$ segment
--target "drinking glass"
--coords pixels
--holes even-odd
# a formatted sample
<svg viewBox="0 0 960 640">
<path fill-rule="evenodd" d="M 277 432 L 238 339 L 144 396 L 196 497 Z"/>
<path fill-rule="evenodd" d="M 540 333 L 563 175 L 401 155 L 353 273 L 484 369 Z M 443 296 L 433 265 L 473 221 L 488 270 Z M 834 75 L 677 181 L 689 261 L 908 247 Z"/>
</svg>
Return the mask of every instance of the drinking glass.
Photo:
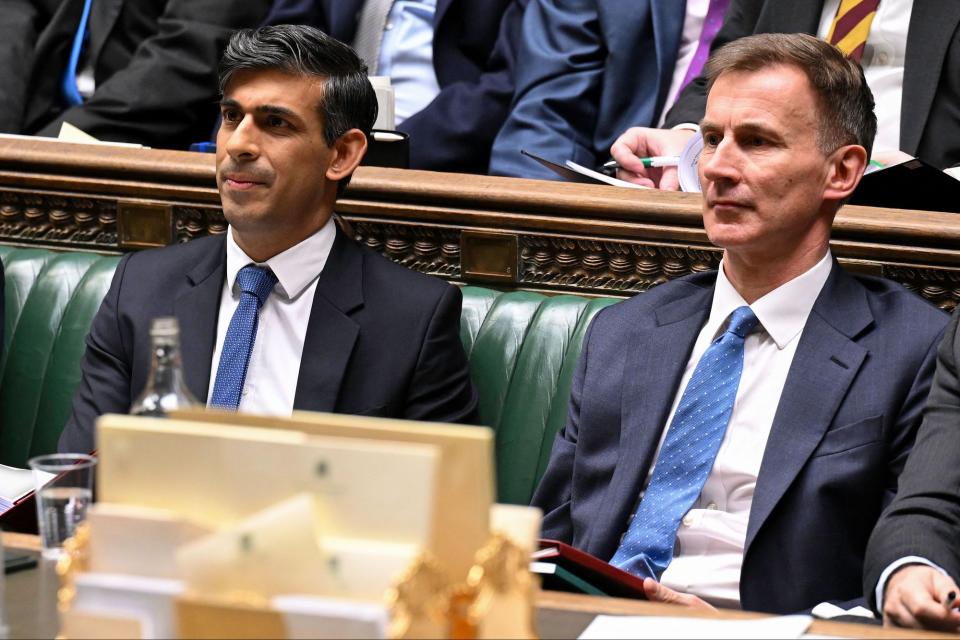
<svg viewBox="0 0 960 640">
<path fill-rule="evenodd" d="M 96 458 L 90 455 L 65 453 L 39 456 L 29 460 L 28 464 L 33 471 L 36 489 L 36 499 L 42 554 L 43 558 L 56 559 L 62 555 L 64 541 L 73 535 L 78 524 L 85 520 L 87 509 L 92 500 L 93 477 Z"/>
</svg>

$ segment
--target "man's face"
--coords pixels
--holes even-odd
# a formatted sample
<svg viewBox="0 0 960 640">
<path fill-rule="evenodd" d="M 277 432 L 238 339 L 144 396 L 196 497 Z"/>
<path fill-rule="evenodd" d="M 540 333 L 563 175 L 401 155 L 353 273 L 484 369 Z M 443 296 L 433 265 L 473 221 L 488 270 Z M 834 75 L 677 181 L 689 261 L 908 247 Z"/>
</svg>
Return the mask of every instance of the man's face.
<svg viewBox="0 0 960 640">
<path fill-rule="evenodd" d="M 326 178 L 326 173 L 335 154 L 323 138 L 323 123 L 317 109 L 323 90 L 322 80 L 273 70 L 237 72 L 226 86 L 221 108 L 223 121 L 217 136 L 217 183 L 221 196 L 224 213 L 242 247 L 253 257 L 252 251 L 262 251 L 259 245 L 269 246 L 268 254 L 287 248 L 309 236 L 325 224 L 330 215 L 330 204 L 326 195 L 337 186 Z"/>
<path fill-rule="evenodd" d="M 817 146 L 817 108 L 815 96 L 804 73 L 793 66 L 778 65 L 754 72 L 733 71 L 720 74 L 711 88 L 701 129 L 705 145 L 698 167 L 704 198 L 704 225 L 711 242 L 732 252 L 759 259 L 777 259 L 807 244 L 813 250 L 820 245 L 826 246 L 835 203 L 823 203 L 831 161 Z"/>
</svg>

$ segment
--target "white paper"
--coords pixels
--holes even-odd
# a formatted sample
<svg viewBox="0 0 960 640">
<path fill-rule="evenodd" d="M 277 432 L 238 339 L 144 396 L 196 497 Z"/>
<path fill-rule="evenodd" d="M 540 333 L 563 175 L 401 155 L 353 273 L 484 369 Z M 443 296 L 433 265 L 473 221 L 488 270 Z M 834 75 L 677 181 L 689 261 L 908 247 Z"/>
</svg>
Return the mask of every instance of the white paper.
<svg viewBox="0 0 960 640">
<path fill-rule="evenodd" d="M 766 638 L 789 639 L 802 638 L 812 621 L 811 616 L 786 616 L 747 620 L 727 620 L 707 618 L 664 617 L 642 616 L 601 616 L 596 617 L 578 638 L 583 640 L 644 638 L 664 638 L 675 639 L 698 638 L 733 639 L 761 639 Z"/>
<path fill-rule="evenodd" d="M 565 164 L 567 168 L 599 181 L 615 186 L 637 189 L 649 189 L 649 187 L 621 180 L 593 170 L 583 166 L 571 160 L 566 160 Z"/>
<path fill-rule="evenodd" d="M 370 76 L 369 79 L 374 89 L 378 105 L 378 115 L 373 127 L 374 129 L 385 130 L 396 130 L 395 107 L 395 90 L 392 86 L 390 77 L 386 76 Z"/>
<path fill-rule="evenodd" d="M 27 469 L 22 469 L 0 464 L 0 499 L 13 503 L 35 490 L 34 471 Z M 37 471 L 38 476 L 43 479 L 44 484 L 54 477 L 54 474 L 41 471 Z"/>
</svg>

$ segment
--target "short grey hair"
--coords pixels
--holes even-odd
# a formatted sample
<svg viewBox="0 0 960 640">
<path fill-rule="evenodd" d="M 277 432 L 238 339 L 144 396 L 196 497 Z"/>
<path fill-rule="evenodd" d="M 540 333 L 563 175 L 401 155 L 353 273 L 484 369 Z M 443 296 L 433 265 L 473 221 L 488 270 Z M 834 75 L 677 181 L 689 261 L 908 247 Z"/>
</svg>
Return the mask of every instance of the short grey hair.
<svg viewBox="0 0 960 640">
<path fill-rule="evenodd" d="M 798 68 L 806 75 L 815 93 L 818 107 L 817 145 L 823 153 L 828 154 L 847 144 L 857 144 L 865 148 L 870 156 L 877 129 L 877 121 L 874 111 L 874 99 L 858 63 L 847 58 L 836 47 L 807 34 L 790 34 L 768 33 L 739 38 L 726 45 L 713 54 L 706 65 L 708 90 L 723 73 L 734 71 L 758 71 L 774 65 L 786 65 Z"/>
</svg>

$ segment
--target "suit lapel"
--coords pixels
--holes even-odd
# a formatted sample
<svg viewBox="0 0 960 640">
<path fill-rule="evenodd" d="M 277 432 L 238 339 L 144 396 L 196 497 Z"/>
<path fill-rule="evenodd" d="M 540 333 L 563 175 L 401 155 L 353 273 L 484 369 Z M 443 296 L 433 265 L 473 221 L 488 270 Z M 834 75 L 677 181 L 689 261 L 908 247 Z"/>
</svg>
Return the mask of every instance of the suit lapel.
<svg viewBox="0 0 960 640">
<path fill-rule="evenodd" d="M 950 40 L 960 22 L 960 4 L 954 0 L 914 0 L 907 40 L 902 96 L 910 96 L 901 101 L 900 148 L 907 153 L 916 154 L 939 82 L 944 61 Z"/>
<path fill-rule="evenodd" d="M 783 389 L 763 457 L 750 512 L 745 547 L 745 558 L 757 533 L 823 438 L 868 352 L 853 339 L 874 323 L 863 287 L 834 261 L 833 270 L 806 323 Z"/>
<path fill-rule="evenodd" d="M 120 13 L 124 0 L 95 0 L 91 8 L 89 28 L 90 39 L 87 57 L 95 66 L 107 37 L 112 30 Z"/>
<path fill-rule="evenodd" d="M 330 412 L 335 409 L 342 381 L 359 333 L 359 324 L 348 315 L 363 304 L 363 255 L 359 247 L 338 229 L 335 241 L 324 269 L 319 277 L 306 333 L 294 401 L 294 409 Z"/>
<path fill-rule="evenodd" d="M 453 4 L 454 0 L 438 0 L 437 3 L 434 19 L 434 24 L 435 32 L 452 4 Z"/>
<path fill-rule="evenodd" d="M 226 267 L 226 237 L 222 236 L 217 243 L 211 243 L 214 249 L 204 254 L 202 259 L 187 273 L 188 289 L 174 300 L 174 311 L 180 326 L 184 373 L 187 386 L 197 399 L 202 402 L 206 401 L 209 384 L 211 364 L 215 343 L 219 308 Z"/>
<path fill-rule="evenodd" d="M 656 326 L 636 330 L 628 345 L 630 350 L 625 359 L 621 397 L 621 423 L 618 461 L 604 500 L 604 507 L 591 531 L 587 549 L 605 559 L 613 554 L 615 549 L 602 546 L 617 539 L 611 532 L 625 531 L 628 516 L 637 499 L 649 469 L 682 375 L 695 341 L 708 316 L 714 287 L 706 286 L 656 309 Z"/>
<path fill-rule="evenodd" d="M 665 103 L 671 83 L 682 33 L 685 13 L 683 4 L 673 0 L 650 0 L 650 7 L 657 66 L 658 89 L 657 110 Z M 629 14 L 643 16 L 642 12 L 632 8 Z"/>
</svg>

